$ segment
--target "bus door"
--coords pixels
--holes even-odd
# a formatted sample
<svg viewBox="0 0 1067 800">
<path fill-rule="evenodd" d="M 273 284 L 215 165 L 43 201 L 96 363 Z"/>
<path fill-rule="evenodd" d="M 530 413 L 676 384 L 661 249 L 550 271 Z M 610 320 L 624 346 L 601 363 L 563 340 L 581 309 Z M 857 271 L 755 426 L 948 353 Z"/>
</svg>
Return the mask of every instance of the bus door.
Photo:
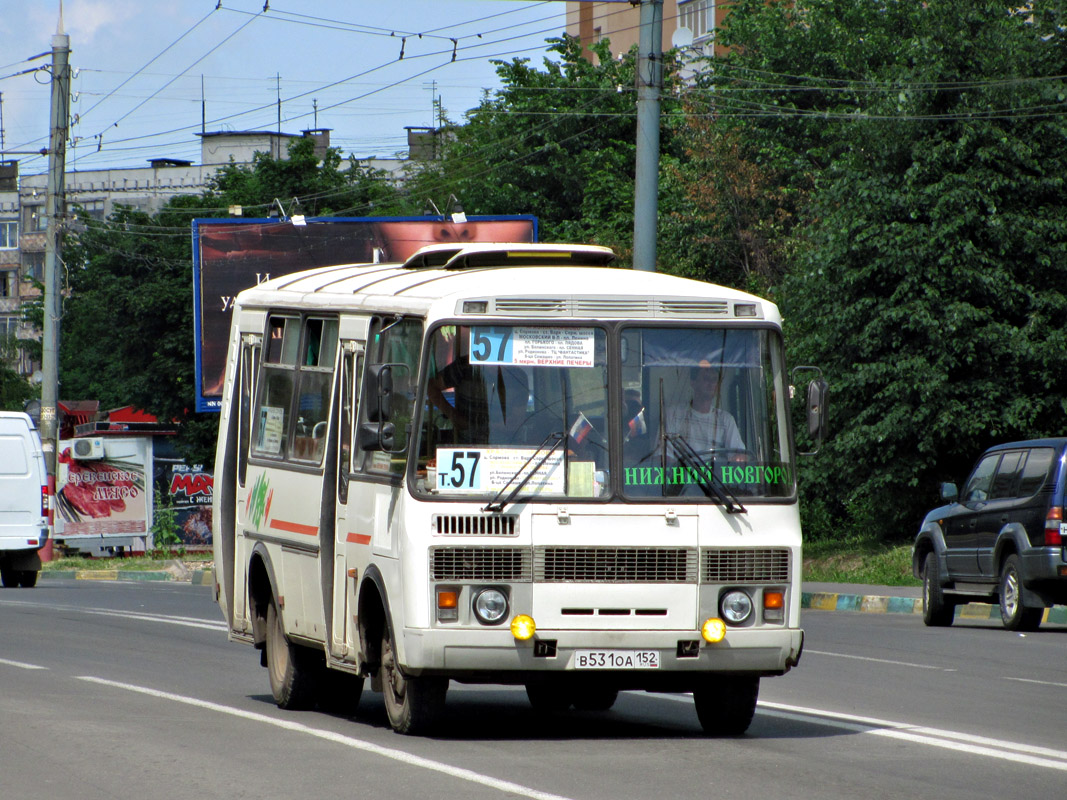
<svg viewBox="0 0 1067 800">
<path fill-rule="evenodd" d="M 249 449 L 251 440 L 253 410 L 252 404 L 255 397 L 263 337 L 261 333 L 243 333 L 241 339 L 239 360 L 238 389 L 238 438 L 236 460 L 236 499 L 234 511 L 234 525 L 226 527 L 222 571 L 228 607 L 231 611 L 230 628 L 250 634 L 251 626 L 246 607 L 247 596 L 245 569 L 235 567 L 247 563 L 247 556 L 242 552 L 242 558 L 237 558 L 237 549 L 244 538 L 242 533 L 247 526 L 248 496 L 249 489 L 247 479 Z M 264 316 L 261 312 L 257 318 L 259 331 L 263 328 Z"/>
<path fill-rule="evenodd" d="M 336 392 L 338 415 L 336 454 L 337 465 L 336 474 L 335 537 L 332 593 L 331 628 L 329 644 L 331 658 L 354 662 L 358 654 L 358 629 L 356 593 L 359 579 L 368 562 L 369 534 L 351 529 L 348 510 L 355 451 L 355 432 L 358 419 L 359 376 L 364 358 L 364 343 L 360 341 L 342 340 L 342 351 Z"/>
<path fill-rule="evenodd" d="M 369 337 L 361 390 L 360 426 L 392 428 L 392 442 L 358 451 L 356 457 L 360 474 L 350 487 L 349 500 L 350 513 L 349 528 L 360 536 L 360 547 L 369 547 L 368 557 L 395 559 L 398 555 L 402 489 L 414 412 L 414 400 L 423 333 L 423 320 L 411 317 L 383 317 L 373 322 Z M 392 388 L 382 403 L 370 402 L 369 393 L 374 391 L 371 366 L 391 365 L 388 372 Z"/>
</svg>

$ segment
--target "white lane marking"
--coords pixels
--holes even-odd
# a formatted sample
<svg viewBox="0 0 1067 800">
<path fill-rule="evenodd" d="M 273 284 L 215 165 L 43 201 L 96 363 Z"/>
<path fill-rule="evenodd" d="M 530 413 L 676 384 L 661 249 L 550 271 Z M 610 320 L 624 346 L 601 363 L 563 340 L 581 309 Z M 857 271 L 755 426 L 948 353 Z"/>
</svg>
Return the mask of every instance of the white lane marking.
<svg viewBox="0 0 1067 800">
<path fill-rule="evenodd" d="M 1002 676 L 1004 680 L 1055 687 L 1060 688 L 1067 688 L 1067 683 L 1064 683 L 1022 678 L 1007 676 Z"/>
<path fill-rule="evenodd" d="M 1067 771 L 1067 752 L 1053 749 L 946 730 L 875 718 L 828 712 L 816 709 L 772 703 L 760 703 L 763 707 L 773 710 L 775 716 L 811 721 L 812 716 L 818 721 L 826 720 L 831 724 L 865 733 L 919 743 L 1036 766 Z"/>
<path fill-rule="evenodd" d="M 805 655 L 813 654 L 831 657 L 855 660 L 924 669 L 943 671 L 955 671 L 931 665 L 883 659 L 815 650 L 805 649 Z"/>
<path fill-rule="evenodd" d="M 969 734 L 962 732 L 925 727 L 897 721 L 832 712 L 819 709 L 759 701 L 757 709 L 759 713 L 776 718 L 807 723 L 821 724 L 853 732 L 885 737 L 1019 763 L 1067 772 L 1067 751 L 1059 750 Z M 689 696 L 655 695 L 659 698 L 681 702 L 693 702 Z"/>
<path fill-rule="evenodd" d="M 138 613 L 126 611 L 118 611 L 103 609 L 81 609 L 86 613 L 94 615 L 118 617 L 120 618 L 163 623 L 212 630 L 225 631 L 226 627 L 224 622 L 210 622 L 205 620 L 185 617 L 177 617 L 147 613 Z"/>
<path fill-rule="evenodd" d="M 9 604 L 67 612 L 82 613 L 93 615 L 108 616 L 144 621 L 157 622 L 218 631 L 227 631 L 226 624 L 222 621 L 215 621 L 202 618 L 197 618 L 122 610 L 61 604 L 45 604 L 21 601 L 15 601 Z"/>
<path fill-rule="evenodd" d="M 42 666 L 0 658 L 0 664 L 1 664 L 27 670 L 47 670 L 50 668 Z"/>
<path fill-rule="evenodd" d="M 183 704 L 273 726 L 314 737 L 393 760 L 407 765 L 429 770 L 511 794 L 538 800 L 570 800 L 563 796 L 541 791 L 508 781 L 499 779 L 463 768 L 421 757 L 399 750 L 385 747 L 357 738 L 309 726 L 290 720 L 274 718 L 265 715 L 190 697 L 91 676 L 76 676 L 81 680 Z"/>
</svg>

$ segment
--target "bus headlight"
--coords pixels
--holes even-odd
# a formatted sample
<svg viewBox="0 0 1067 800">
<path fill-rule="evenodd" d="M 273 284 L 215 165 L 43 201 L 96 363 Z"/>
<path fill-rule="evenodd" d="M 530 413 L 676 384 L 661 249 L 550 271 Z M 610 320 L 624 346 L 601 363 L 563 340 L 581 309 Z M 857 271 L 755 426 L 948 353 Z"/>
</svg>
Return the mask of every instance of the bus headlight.
<svg viewBox="0 0 1067 800">
<path fill-rule="evenodd" d="M 753 608 L 752 600 L 746 592 L 739 590 L 733 590 L 724 594 L 720 600 L 720 610 L 723 618 L 732 625 L 741 625 L 751 616 Z"/>
<path fill-rule="evenodd" d="M 502 622 L 508 615 L 508 599 L 504 592 L 496 588 L 486 588 L 478 592 L 473 599 L 473 612 L 478 621 L 486 625 L 496 625 Z"/>
</svg>

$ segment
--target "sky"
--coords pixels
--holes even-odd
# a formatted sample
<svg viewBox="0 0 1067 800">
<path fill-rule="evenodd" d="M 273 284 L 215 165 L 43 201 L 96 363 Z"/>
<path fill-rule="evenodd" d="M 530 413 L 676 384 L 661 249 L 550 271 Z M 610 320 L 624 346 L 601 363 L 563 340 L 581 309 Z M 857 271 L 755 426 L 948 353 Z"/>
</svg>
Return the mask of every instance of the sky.
<svg viewBox="0 0 1067 800">
<path fill-rule="evenodd" d="M 150 158 L 169 157 L 199 162 L 202 119 L 205 131 L 279 130 L 287 134 L 313 128 L 331 128 L 331 143 L 345 155 L 390 157 L 406 149 L 406 126 L 436 125 L 435 99 L 451 121 L 462 122 L 466 111 L 476 106 L 486 90 L 500 86 L 492 61 L 526 57 L 539 68 L 547 55 L 545 39 L 560 35 L 565 26 L 565 2 L 553 0 L 266 0 L 232 0 L 63 0 L 63 32 L 69 35 L 73 75 L 67 170 L 86 170 L 144 166 Z M 60 0 L 0 0 L 0 124 L 3 134 L 1 159 L 18 159 L 22 175 L 45 173 L 46 158 L 12 151 L 38 151 L 48 145 L 50 97 L 48 75 L 35 69 L 51 64 L 52 39 L 60 20 Z"/>
</svg>

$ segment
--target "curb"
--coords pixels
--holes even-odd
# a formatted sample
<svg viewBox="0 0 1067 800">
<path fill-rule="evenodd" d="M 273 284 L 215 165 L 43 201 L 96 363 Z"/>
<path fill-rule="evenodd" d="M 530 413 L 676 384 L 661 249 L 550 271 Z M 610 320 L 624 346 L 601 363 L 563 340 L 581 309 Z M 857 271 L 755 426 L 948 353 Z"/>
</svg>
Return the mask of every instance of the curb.
<svg viewBox="0 0 1067 800">
<path fill-rule="evenodd" d="M 922 613 L 922 598 L 896 597 L 829 592 L 802 592 L 801 608 L 826 611 L 845 611 L 869 613 L 897 613 L 917 615 Z M 989 619 L 1000 620 L 1000 606 L 980 603 L 969 603 L 957 607 L 956 618 L 985 620 Z M 1041 622 L 1067 624 L 1067 606 L 1058 605 L 1045 610 Z"/>
<path fill-rule="evenodd" d="M 149 582 L 188 582 L 194 585 L 210 586 L 214 585 L 214 572 L 210 569 L 199 569 L 192 571 L 190 578 L 184 580 L 165 570 L 129 570 L 107 569 L 105 570 L 45 570 L 40 573 L 40 579 L 55 580 L 118 581 Z"/>
</svg>

